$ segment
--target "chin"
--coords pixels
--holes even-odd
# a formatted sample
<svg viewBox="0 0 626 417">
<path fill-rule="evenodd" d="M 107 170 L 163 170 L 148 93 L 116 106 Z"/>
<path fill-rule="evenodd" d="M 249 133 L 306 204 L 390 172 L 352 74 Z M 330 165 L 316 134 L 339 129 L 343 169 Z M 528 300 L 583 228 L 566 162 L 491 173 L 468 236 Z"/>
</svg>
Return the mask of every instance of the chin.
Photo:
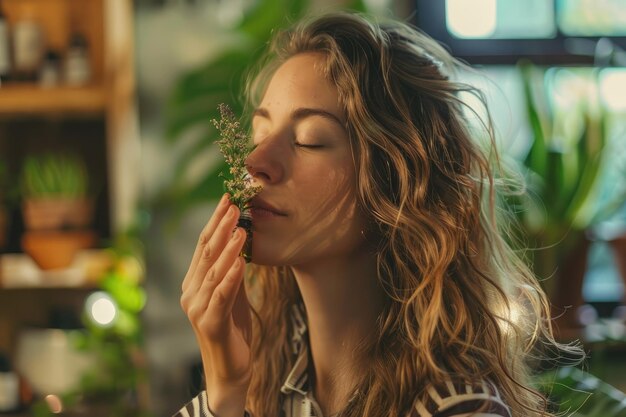
<svg viewBox="0 0 626 417">
<path fill-rule="evenodd" d="M 253 241 L 251 256 L 251 263 L 261 266 L 270 266 L 275 267 L 299 265 L 303 260 L 303 253 L 294 253 L 289 255 L 285 255 L 285 251 L 281 245 L 262 245 L 256 246 Z"/>
<path fill-rule="evenodd" d="M 277 253 L 266 246 L 261 247 L 257 246 L 253 240 L 251 255 L 251 263 L 256 265 L 267 266 L 282 266 L 286 264 L 284 260 L 277 257 Z"/>
</svg>

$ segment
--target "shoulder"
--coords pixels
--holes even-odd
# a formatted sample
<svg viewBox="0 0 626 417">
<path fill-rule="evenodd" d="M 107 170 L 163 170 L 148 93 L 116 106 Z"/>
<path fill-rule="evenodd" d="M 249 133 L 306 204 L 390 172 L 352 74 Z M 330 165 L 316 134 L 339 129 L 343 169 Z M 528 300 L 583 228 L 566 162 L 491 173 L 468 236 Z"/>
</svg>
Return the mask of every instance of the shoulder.
<svg viewBox="0 0 626 417">
<path fill-rule="evenodd" d="M 208 408 L 207 401 L 207 396 L 206 391 L 203 390 L 200 394 L 195 397 L 175 414 L 173 417 L 213 417 Z"/>
<path fill-rule="evenodd" d="M 171 417 L 215 417 L 208 407 L 207 393 L 204 389 L 202 392 L 195 397 Z M 244 417 L 251 417 L 249 413 L 245 410 Z"/>
<path fill-rule="evenodd" d="M 449 381 L 439 387 L 430 386 L 427 390 L 425 400 L 418 399 L 415 404 L 413 416 L 418 417 L 511 417 L 510 411 L 507 405 L 503 402 L 497 389 L 494 385 L 486 382 L 478 384 L 454 384 Z"/>
</svg>

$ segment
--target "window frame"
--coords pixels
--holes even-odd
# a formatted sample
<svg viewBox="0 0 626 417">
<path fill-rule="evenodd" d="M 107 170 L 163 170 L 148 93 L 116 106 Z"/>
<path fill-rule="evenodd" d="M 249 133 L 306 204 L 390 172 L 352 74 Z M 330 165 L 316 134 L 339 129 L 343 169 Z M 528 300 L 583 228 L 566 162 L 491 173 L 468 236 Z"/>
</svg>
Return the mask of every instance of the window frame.
<svg viewBox="0 0 626 417">
<path fill-rule="evenodd" d="M 471 64 L 492 64 L 501 65 L 514 64 L 521 59 L 527 59 L 537 64 L 548 65 L 617 65 L 612 60 L 595 53 L 603 45 L 620 49 L 618 56 L 621 66 L 626 65 L 626 37 L 614 36 L 570 36 L 561 32 L 557 24 L 557 32 L 555 38 L 511 39 L 463 39 L 455 37 L 446 29 L 445 0 L 413 0 L 413 24 L 446 46 L 453 55 Z M 556 7 L 556 1 L 552 0 L 554 15 L 557 20 Z M 597 44 L 603 38 L 603 44 Z"/>
</svg>

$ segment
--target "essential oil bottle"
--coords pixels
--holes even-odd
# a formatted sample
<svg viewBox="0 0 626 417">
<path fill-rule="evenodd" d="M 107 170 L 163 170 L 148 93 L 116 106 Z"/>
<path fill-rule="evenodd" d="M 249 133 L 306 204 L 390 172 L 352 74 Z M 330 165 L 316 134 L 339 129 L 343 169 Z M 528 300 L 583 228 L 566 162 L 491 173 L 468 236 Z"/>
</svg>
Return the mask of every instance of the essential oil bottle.
<svg viewBox="0 0 626 417">
<path fill-rule="evenodd" d="M 246 263 L 249 263 L 252 259 L 252 218 L 250 209 L 246 209 L 242 210 L 237 224 L 238 227 L 242 227 L 246 232 L 246 240 L 241 253 L 241 256 L 243 256 Z"/>
</svg>

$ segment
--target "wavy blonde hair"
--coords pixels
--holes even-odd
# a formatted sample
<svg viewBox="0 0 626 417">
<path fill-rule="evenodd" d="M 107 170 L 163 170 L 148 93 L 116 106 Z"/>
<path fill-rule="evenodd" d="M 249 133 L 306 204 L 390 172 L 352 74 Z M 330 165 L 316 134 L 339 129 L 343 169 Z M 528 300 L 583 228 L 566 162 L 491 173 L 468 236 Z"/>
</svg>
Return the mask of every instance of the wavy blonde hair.
<svg viewBox="0 0 626 417">
<path fill-rule="evenodd" d="M 549 415 L 544 397 L 529 386 L 529 363 L 536 343 L 561 348 L 552 337 L 547 299 L 528 268 L 503 239 L 496 201 L 496 184 L 489 153 L 482 152 L 471 135 L 461 92 L 483 97 L 473 87 L 451 80 L 460 64 L 433 40 L 410 26 L 397 22 L 378 24 L 356 14 L 339 13 L 318 17 L 275 35 L 262 69 L 248 84 L 248 98 L 253 106 L 258 103 L 274 70 L 289 58 L 303 52 L 321 52 L 326 58 L 325 74 L 336 86 L 348 120 L 347 127 L 355 163 L 359 204 L 369 214 L 372 226 L 367 235 L 377 237 L 377 275 L 389 299 L 367 345 L 362 347 L 372 360 L 366 376 L 357 386 L 360 395 L 341 412 L 340 416 L 361 417 L 401 416 L 410 415 L 417 400 L 426 400 L 428 384 L 438 386 L 447 380 L 462 383 L 493 382 L 515 416 Z M 253 373 L 247 407 L 257 417 L 280 416 L 280 387 L 295 361 L 291 346 L 291 307 L 302 300 L 290 267 L 249 266 L 247 284 L 255 306 L 255 324 L 253 342 Z M 492 145 L 496 145 L 489 119 L 483 124 Z"/>
</svg>

